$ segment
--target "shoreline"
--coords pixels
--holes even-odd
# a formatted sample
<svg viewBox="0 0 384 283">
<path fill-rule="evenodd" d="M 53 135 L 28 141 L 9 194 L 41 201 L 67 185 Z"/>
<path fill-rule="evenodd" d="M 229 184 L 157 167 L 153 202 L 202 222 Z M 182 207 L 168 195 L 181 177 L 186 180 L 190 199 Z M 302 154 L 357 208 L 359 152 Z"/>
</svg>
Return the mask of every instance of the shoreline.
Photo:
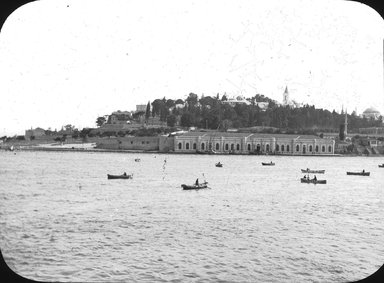
<svg viewBox="0 0 384 283">
<path fill-rule="evenodd" d="M 136 150 L 114 149 L 107 149 L 92 147 L 83 146 L 81 147 L 75 147 L 68 143 L 66 147 L 40 145 L 28 146 L 21 146 L 15 149 L 11 152 L 32 151 L 59 152 L 84 152 L 117 153 L 128 153 L 132 154 L 136 153 L 159 154 L 186 154 L 218 156 L 226 155 L 227 156 L 234 155 L 238 156 L 241 155 L 246 156 L 244 155 L 264 156 L 268 156 L 272 157 L 277 156 L 290 156 L 313 157 L 383 157 L 384 155 L 380 154 L 369 155 L 347 154 L 312 154 L 308 155 L 298 154 L 258 154 L 240 153 L 236 154 L 222 153 L 208 154 L 192 152 L 176 152 L 170 151 L 166 152 L 154 151 Z M 5 148 L 1 148 L 0 150 L 5 151 L 11 151 Z"/>
</svg>

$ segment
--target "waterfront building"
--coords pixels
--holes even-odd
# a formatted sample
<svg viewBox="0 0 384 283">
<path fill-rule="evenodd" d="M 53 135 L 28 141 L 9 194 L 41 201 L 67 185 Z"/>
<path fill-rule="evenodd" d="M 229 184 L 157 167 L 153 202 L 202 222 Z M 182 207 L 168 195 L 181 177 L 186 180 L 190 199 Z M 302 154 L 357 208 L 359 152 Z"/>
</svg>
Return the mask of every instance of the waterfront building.
<svg viewBox="0 0 384 283">
<path fill-rule="evenodd" d="M 214 151 L 218 153 L 239 154 L 270 154 L 293 155 L 317 155 L 334 154 L 335 142 L 333 139 L 325 139 L 312 135 L 269 134 L 253 133 L 239 133 L 217 132 L 188 132 L 174 137 L 174 151 L 183 153 L 206 152 Z"/>
</svg>

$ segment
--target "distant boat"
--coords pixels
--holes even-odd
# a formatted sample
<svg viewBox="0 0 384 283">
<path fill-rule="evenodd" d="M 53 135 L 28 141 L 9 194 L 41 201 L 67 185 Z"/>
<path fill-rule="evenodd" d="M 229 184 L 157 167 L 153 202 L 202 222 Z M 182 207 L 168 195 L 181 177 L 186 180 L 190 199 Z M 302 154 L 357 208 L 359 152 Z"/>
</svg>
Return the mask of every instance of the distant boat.
<svg viewBox="0 0 384 283">
<path fill-rule="evenodd" d="M 364 171 L 360 172 L 347 172 L 347 175 L 353 175 L 366 176 L 370 176 L 370 172 L 367 172 Z"/>
<path fill-rule="evenodd" d="M 309 179 L 307 178 L 301 178 L 301 183 L 306 183 L 321 184 L 326 184 L 326 180 Z"/>
<path fill-rule="evenodd" d="M 379 163 L 378 167 L 383 168 L 384 168 L 384 163 L 380 165 Z"/>
<path fill-rule="evenodd" d="M 304 173 L 311 173 L 320 174 L 324 174 L 325 172 L 325 170 L 311 170 L 307 168 L 308 169 L 301 169 L 301 172 Z"/>
<path fill-rule="evenodd" d="M 263 167 L 264 166 L 273 166 L 276 164 L 272 162 L 272 161 L 268 163 L 262 162 Z"/>
<path fill-rule="evenodd" d="M 140 158 L 136 158 L 135 161 L 136 162 L 140 162 L 141 161 Z"/>
<path fill-rule="evenodd" d="M 131 179 L 133 178 L 133 174 L 129 174 L 115 175 L 107 174 L 107 178 L 110 179 Z"/>
<path fill-rule="evenodd" d="M 219 162 L 214 165 L 217 167 L 223 167 L 223 164 Z"/>
<path fill-rule="evenodd" d="M 208 188 L 207 183 L 208 185 L 208 182 L 204 182 L 198 185 L 194 184 L 195 185 L 187 185 L 183 184 L 180 186 L 184 189 L 182 190 L 196 190 Z"/>
</svg>

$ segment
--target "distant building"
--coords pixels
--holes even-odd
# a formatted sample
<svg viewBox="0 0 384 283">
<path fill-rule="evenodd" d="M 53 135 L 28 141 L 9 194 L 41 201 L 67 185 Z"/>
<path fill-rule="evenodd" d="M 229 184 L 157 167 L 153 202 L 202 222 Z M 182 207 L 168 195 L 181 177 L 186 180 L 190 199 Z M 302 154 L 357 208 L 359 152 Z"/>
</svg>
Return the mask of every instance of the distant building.
<svg viewBox="0 0 384 283">
<path fill-rule="evenodd" d="M 25 132 L 25 139 L 30 139 L 32 136 L 36 138 L 45 136 L 45 130 L 39 127 L 36 127 L 38 128 L 27 130 Z"/>
<path fill-rule="evenodd" d="M 369 107 L 371 108 L 368 108 L 363 112 L 361 116 L 364 118 L 377 120 L 381 115 L 379 111 L 373 107 Z"/>
<path fill-rule="evenodd" d="M 136 112 L 135 110 L 136 114 L 138 112 L 146 112 L 147 105 L 145 104 L 141 104 L 143 105 L 136 105 Z"/>
<path fill-rule="evenodd" d="M 237 96 L 236 98 L 234 97 L 228 99 L 224 101 L 222 101 L 223 104 L 227 104 L 233 107 L 237 104 L 241 104 L 250 105 L 251 103 L 242 96 Z"/>
<path fill-rule="evenodd" d="M 131 122 L 128 122 L 132 119 L 132 115 L 131 112 L 127 111 L 121 111 L 120 110 L 113 112 L 108 118 L 107 124 L 126 124 Z"/>
<path fill-rule="evenodd" d="M 282 105 L 284 106 L 288 106 L 292 108 L 297 108 L 302 106 L 302 103 L 299 103 L 294 100 L 291 100 L 290 97 L 287 86 L 286 86 L 285 90 L 283 94 L 283 101 Z"/>
</svg>

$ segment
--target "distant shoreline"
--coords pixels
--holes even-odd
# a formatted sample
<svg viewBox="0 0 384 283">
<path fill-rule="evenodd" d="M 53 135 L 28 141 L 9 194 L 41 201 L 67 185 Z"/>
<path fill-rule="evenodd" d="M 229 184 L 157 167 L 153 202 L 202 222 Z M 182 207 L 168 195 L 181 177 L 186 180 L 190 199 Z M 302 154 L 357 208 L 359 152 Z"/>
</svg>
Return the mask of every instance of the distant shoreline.
<svg viewBox="0 0 384 283">
<path fill-rule="evenodd" d="M 134 150 L 112 149 L 104 149 L 92 147 L 72 147 L 69 145 L 65 147 L 53 146 L 48 146 L 40 145 L 38 146 L 22 146 L 19 148 L 15 148 L 14 152 L 29 151 L 34 151 L 57 152 L 89 152 L 112 153 L 120 153 L 133 154 L 137 153 L 158 154 L 185 154 L 217 156 L 229 156 L 233 155 L 238 156 L 247 156 L 251 155 L 258 156 L 268 156 L 272 157 L 277 156 L 286 156 L 317 157 L 383 157 L 384 155 L 379 154 L 371 155 L 344 154 L 311 154 L 311 155 L 293 154 L 240 154 L 217 153 L 215 154 L 204 154 L 192 152 L 191 153 L 185 152 L 175 152 L 171 151 L 165 152 L 156 151 Z M 2 148 L 3 151 L 9 151 L 9 149 Z"/>
</svg>

